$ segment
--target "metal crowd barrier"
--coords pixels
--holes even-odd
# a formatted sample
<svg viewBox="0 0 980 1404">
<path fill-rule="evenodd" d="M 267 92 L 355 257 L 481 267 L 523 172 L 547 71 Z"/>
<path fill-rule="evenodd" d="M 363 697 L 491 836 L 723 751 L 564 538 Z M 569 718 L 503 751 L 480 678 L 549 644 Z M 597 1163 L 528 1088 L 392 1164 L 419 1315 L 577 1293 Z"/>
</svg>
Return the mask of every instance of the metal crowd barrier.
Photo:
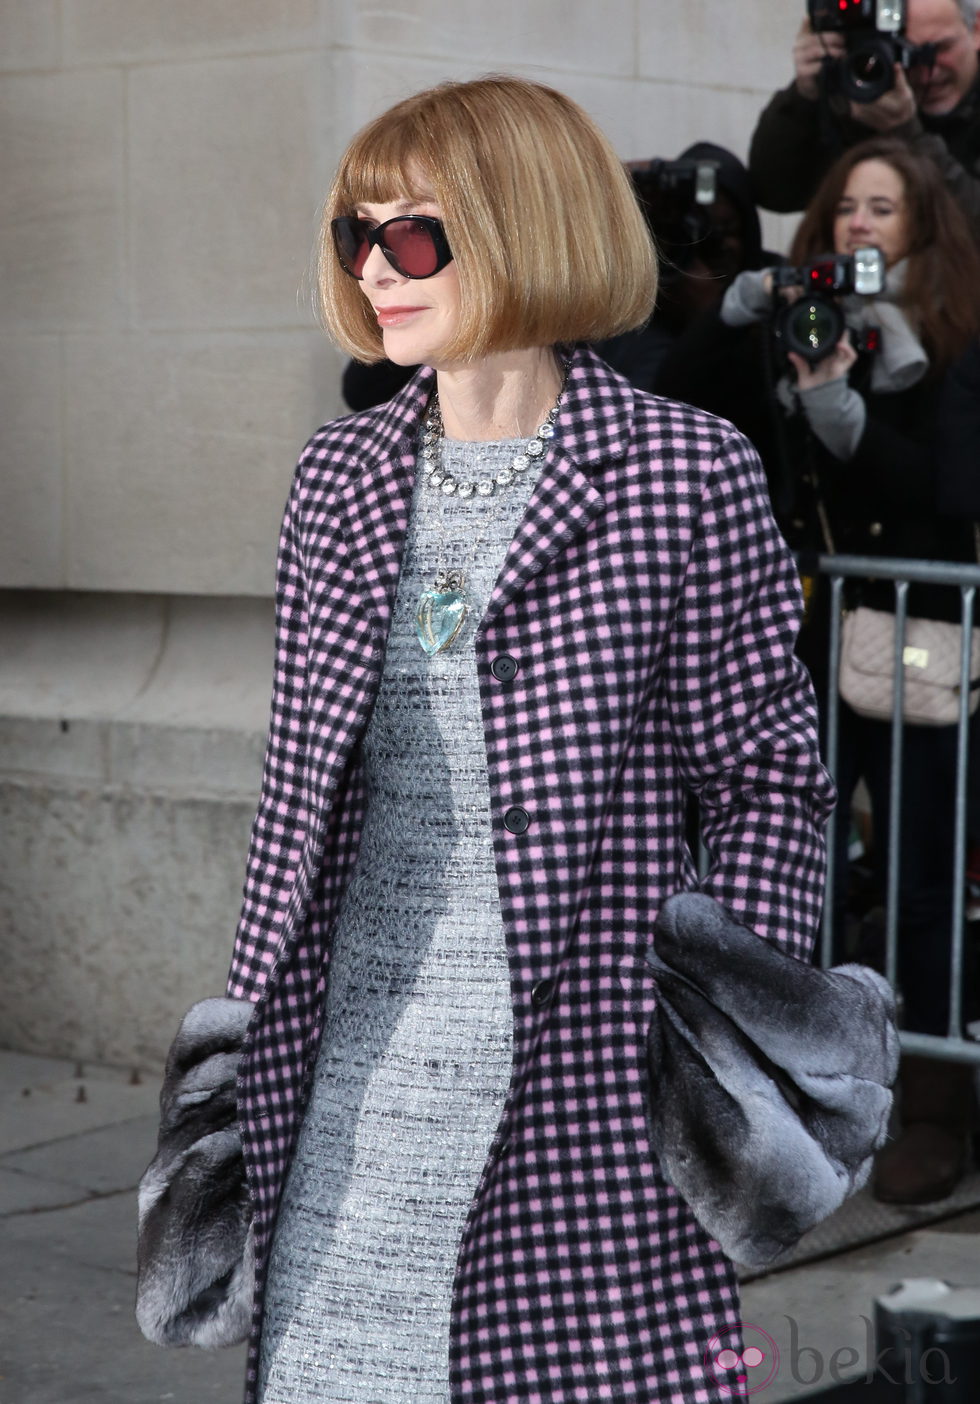
<svg viewBox="0 0 980 1404">
<path fill-rule="evenodd" d="M 833 775 L 837 769 L 840 700 L 837 688 L 841 643 L 841 617 L 845 579 L 858 577 L 895 582 L 895 658 L 900 661 L 903 654 L 909 584 L 917 582 L 960 587 L 962 629 L 955 793 L 955 833 L 953 873 L 949 1030 L 946 1037 L 902 1030 L 901 1045 L 907 1051 L 949 1060 L 980 1064 L 980 1043 L 962 1035 L 963 983 L 966 901 L 966 837 L 969 740 L 970 648 L 976 590 L 980 585 L 980 565 L 843 555 L 820 555 L 816 569 L 830 580 L 831 602 L 825 762 Z M 904 666 L 896 666 L 893 692 L 890 779 L 891 824 L 887 839 L 885 907 L 886 977 L 896 986 L 899 913 L 899 840 L 902 799 L 902 762 Z M 821 941 L 821 964 L 826 967 L 834 962 L 834 895 L 837 824 L 850 821 L 850 796 L 842 796 L 828 827 L 828 867 Z"/>
</svg>

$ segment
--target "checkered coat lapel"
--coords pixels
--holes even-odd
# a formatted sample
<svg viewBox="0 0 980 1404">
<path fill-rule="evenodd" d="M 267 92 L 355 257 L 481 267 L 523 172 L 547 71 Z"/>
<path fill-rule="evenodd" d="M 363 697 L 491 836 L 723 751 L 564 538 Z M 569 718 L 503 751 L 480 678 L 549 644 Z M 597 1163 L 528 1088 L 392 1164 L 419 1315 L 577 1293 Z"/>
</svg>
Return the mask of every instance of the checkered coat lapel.
<svg viewBox="0 0 980 1404">
<path fill-rule="evenodd" d="M 351 564 L 351 601 L 358 597 L 382 643 L 386 639 L 395 595 L 414 482 L 417 441 L 421 417 L 431 389 L 432 375 L 424 375 L 353 435 L 344 483 L 339 487 L 339 528 L 346 542 Z"/>
<path fill-rule="evenodd" d="M 800 610 L 795 571 L 770 517 L 757 458 L 730 427 L 688 408 L 636 394 L 587 350 L 574 353 L 554 443 L 477 634 L 477 661 L 488 761 L 495 856 L 512 979 L 515 1043 L 512 1088 L 461 1242 L 454 1300 L 450 1369 L 454 1404 L 568 1404 L 579 1399 L 694 1404 L 731 1398 L 703 1363 L 711 1336 L 736 1328 L 735 1272 L 658 1170 L 646 1127 L 644 1042 L 657 993 L 642 954 L 659 904 L 696 881 L 684 842 L 686 794 L 699 793 L 712 867 L 704 886 L 747 924 L 798 954 L 807 952 L 821 905 L 823 823 L 833 792 L 817 759 L 813 697 L 792 651 Z M 264 1260 L 319 1032 L 332 920 L 357 854 L 364 799 L 356 748 L 376 695 L 410 503 L 417 432 L 432 380 L 425 371 L 387 406 L 328 425 L 306 446 L 287 506 L 280 551 L 276 675 L 268 752 L 228 993 L 257 1001 L 240 1073 L 240 1115 L 255 1209 L 259 1288 L 247 1399 L 253 1396 Z M 517 670 L 493 667 L 505 655 Z"/>
<path fill-rule="evenodd" d="M 621 459 L 628 422 L 626 406 L 621 402 L 612 407 L 608 420 L 601 421 L 600 432 L 590 433 L 583 421 L 583 407 L 579 403 L 584 387 L 581 367 L 571 367 L 562 422 L 562 435 L 549 454 L 525 515 L 516 532 L 485 614 L 484 627 L 497 617 L 507 604 L 603 510 L 606 502 L 594 482 L 589 469 L 604 460 Z"/>
</svg>

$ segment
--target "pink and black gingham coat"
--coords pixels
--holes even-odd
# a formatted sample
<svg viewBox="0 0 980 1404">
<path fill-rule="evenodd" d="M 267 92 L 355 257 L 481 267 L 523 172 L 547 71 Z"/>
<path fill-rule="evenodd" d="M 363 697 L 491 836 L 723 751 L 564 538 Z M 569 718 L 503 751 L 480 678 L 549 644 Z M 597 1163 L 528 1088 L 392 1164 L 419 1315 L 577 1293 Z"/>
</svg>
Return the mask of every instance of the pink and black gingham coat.
<svg viewBox="0 0 980 1404">
<path fill-rule="evenodd" d="M 657 1169 L 645 1125 L 644 1036 L 657 993 L 642 956 L 660 902 L 697 881 L 685 843 L 685 794 L 697 793 L 712 864 L 703 886 L 755 930 L 801 956 L 808 952 L 821 904 L 823 825 L 833 793 L 818 759 L 812 693 L 793 652 L 799 605 L 795 571 L 769 514 L 763 477 L 753 450 L 727 423 L 635 391 L 586 349 L 573 355 L 555 439 L 486 611 L 476 646 L 491 791 L 494 847 L 511 974 L 515 1039 L 511 1090 L 463 1233 L 454 1292 L 450 1373 L 453 1404 L 542 1404 L 728 1401 L 703 1367 L 710 1337 L 735 1325 L 738 1311 L 734 1270 Z M 411 499 L 418 434 L 433 375 L 424 371 L 389 404 L 329 424 L 312 438 L 299 462 L 283 524 L 278 579 L 278 635 L 271 731 L 228 994 L 258 1001 L 240 1072 L 240 1113 L 256 1216 L 259 1293 L 246 1399 L 253 1400 L 264 1264 L 320 1028 L 334 914 L 357 854 L 364 799 L 358 748 L 379 683 Z"/>
</svg>

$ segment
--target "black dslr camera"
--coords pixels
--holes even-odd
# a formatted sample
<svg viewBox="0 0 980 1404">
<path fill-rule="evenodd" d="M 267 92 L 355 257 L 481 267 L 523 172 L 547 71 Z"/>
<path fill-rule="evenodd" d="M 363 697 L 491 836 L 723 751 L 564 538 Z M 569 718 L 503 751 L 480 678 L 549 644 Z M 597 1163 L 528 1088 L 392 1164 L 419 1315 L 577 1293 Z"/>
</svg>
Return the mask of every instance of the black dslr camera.
<svg viewBox="0 0 980 1404">
<path fill-rule="evenodd" d="M 688 159 L 666 160 L 657 158 L 646 162 L 631 163 L 628 168 L 638 199 L 659 246 L 669 258 L 665 273 L 672 268 L 681 271 L 695 256 L 710 264 L 714 242 L 717 238 L 709 211 L 717 196 L 717 162 Z"/>
<path fill-rule="evenodd" d="M 845 35 L 846 53 L 838 60 L 825 60 L 825 81 L 828 93 L 835 93 L 857 103 L 871 103 L 894 86 L 894 65 L 899 62 L 905 71 L 914 66 L 931 67 L 935 61 L 938 47 L 934 44 L 913 45 L 905 36 L 906 18 L 906 0 L 807 0 L 810 23 L 815 32 L 841 32 Z"/>
<path fill-rule="evenodd" d="M 885 268 L 884 256 L 878 248 L 869 246 L 857 250 L 851 255 L 830 255 L 799 267 L 778 267 L 773 270 L 773 331 L 784 350 L 796 352 L 814 366 L 832 352 L 845 329 L 845 318 L 835 299 L 850 292 L 873 297 L 884 288 Z M 877 333 L 867 332 L 858 350 L 873 351 L 877 349 Z M 779 295 L 782 288 L 802 288 L 804 295 L 789 303 Z"/>
</svg>

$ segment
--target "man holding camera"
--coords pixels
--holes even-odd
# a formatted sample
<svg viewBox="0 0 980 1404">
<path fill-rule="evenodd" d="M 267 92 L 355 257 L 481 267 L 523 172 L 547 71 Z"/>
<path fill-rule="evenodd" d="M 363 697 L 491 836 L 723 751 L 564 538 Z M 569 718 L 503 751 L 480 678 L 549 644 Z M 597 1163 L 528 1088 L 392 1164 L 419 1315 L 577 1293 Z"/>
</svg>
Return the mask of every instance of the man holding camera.
<svg viewBox="0 0 980 1404">
<path fill-rule="evenodd" d="M 853 55 L 844 20 L 830 20 L 833 28 L 822 26 L 820 0 L 812 0 L 794 45 L 795 81 L 775 95 L 760 117 L 751 142 L 749 168 L 757 201 L 768 209 L 787 213 L 805 208 L 832 161 L 840 152 L 877 133 L 898 137 L 939 164 L 944 179 L 980 234 L 980 17 L 976 0 L 907 0 L 903 52 L 897 51 L 891 73 L 884 73 L 884 92 L 868 100 L 882 85 L 861 87 L 874 64 Z M 835 81 L 835 71 L 844 71 L 844 82 Z"/>
</svg>

